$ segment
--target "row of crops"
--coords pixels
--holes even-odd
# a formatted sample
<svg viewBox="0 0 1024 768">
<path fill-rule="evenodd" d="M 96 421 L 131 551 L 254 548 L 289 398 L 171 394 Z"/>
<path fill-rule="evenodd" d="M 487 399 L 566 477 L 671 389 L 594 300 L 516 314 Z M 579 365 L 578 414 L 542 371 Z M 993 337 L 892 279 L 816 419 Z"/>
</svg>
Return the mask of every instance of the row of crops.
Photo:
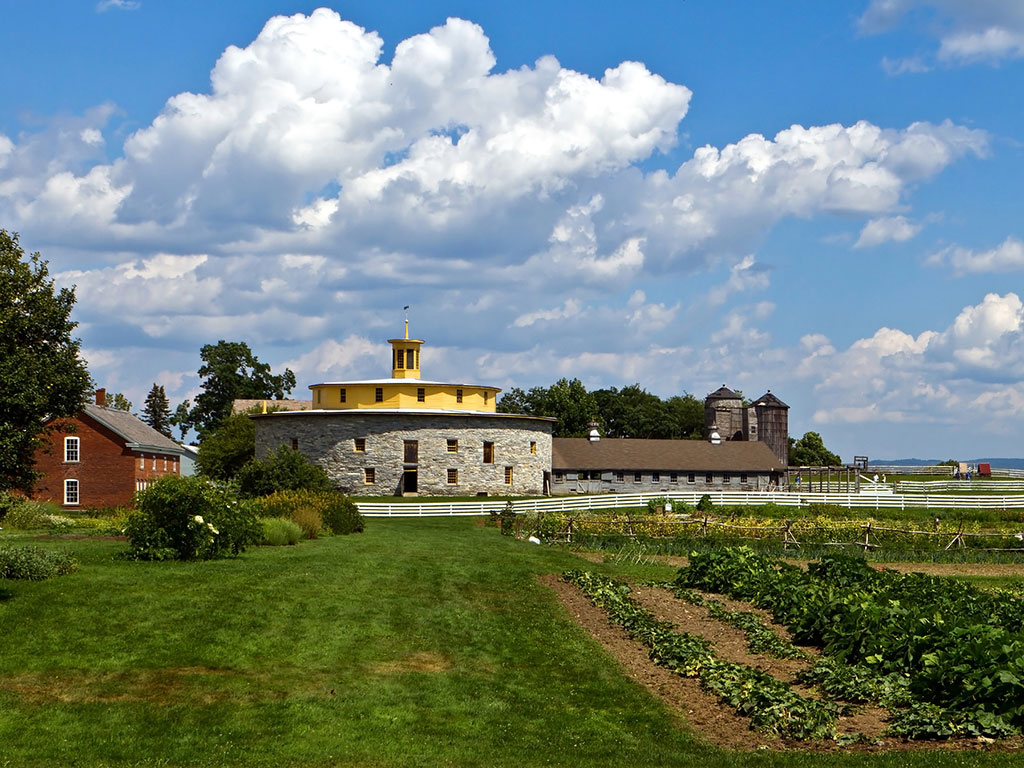
<svg viewBox="0 0 1024 768">
<path fill-rule="evenodd" d="M 685 517 L 621 511 L 603 514 L 572 515 L 565 513 L 549 513 L 526 517 L 521 529 L 544 540 L 566 542 L 597 549 L 619 548 L 627 541 L 647 542 L 651 551 L 666 554 L 685 554 L 705 542 L 720 546 L 734 544 L 752 544 L 762 551 L 797 551 L 817 553 L 829 548 L 874 553 L 881 558 L 933 559 L 933 554 L 954 559 L 955 553 L 961 553 L 961 559 L 1015 560 L 1024 555 L 1024 521 L 1019 513 L 1007 513 L 1002 520 L 974 520 L 933 518 L 920 520 L 836 517 L 826 512 L 793 519 L 732 511 L 715 509 L 712 513 L 697 513 Z"/>
<path fill-rule="evenodd" d="M 800 739 L 837 737 L 836 718 L 856 705 L 871 703 L 889 711 L 888 734 L 913 739 L 964 737 L 1002 738 L 1021 734 L 1024 723 L 1024 600 L 1008 593 L 989 592 L 951 579 L 872 569 L 861 557 L 828 556 L 803 569 L 742 546 L 694 555 L 671 586 L 681 598 L 695 603 L 706 599 L 694 590 L 724 595 L 764 609 L 789 630 L 795 644 L 817 648 L 821 654 L 798 675 L 799 682 L 817 687 L 818 697 L 801 696 L 790 685 L 756 669 L 717 658 L 713 646 L 702 638 L 679 631 L 640 606 L 631 596 L 629 586 L 592 573 L 572 572 L 564 575 L 636 639 L 648 645 L 652 660 L 683 675 L 699 678 L 702 686 L 749 717 L 755 730 Z M 801 652 L 782 638 L 765 643 L 764 631 L 751 616 L 733 615 L 718 606 L 709 614 L 743 628 L 754 643 L 781 657 Z"/>
</svg>

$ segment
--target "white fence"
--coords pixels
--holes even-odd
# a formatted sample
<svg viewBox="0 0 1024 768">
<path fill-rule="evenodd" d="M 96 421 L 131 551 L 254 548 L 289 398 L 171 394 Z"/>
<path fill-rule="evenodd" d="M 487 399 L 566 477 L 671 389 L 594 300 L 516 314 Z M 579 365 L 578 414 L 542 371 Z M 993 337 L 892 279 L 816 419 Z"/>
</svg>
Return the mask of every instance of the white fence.
<svg viewBox="0 0 1024 768">
<path fill-rule="evenodd" d="M 976 496 L 913 493 L 897 494 L 881 492 L 877 493 L 741 492 L 724 491 L 707 493 L 715 506 L 757 506 L 770 503 L 786 507 L 805 508 L 813 504 L 830 504 L 852 509 L 992 509 L 997 510 L 1024 509 L 1024 495 L 992 495 Z M 706 494 L 696 492 L 674 492 L 670 493 L 613 494 L 520 499 L 510 502 L 516 514 L 544 511 L 597 510 L 646 506 L 650 499 L 667 498 L 693 506 Z M 437 502 L 415 503 L 361 502 L 357 504 L 361 513 L 369 517 L 421 517 L 482 515 L 504 510 L 508 502 L 500 500 L 485 500 L 477 502 Z"/>
<path fill-rule="evenodd" d="M 951 481 L 897 481 L 894 485 L 896 493 L 934 493 L 946 491 L 961 492 L 977 492 L 1000 493 L 1024 491 L 1024 481 L 1012 480 L 1001 480 L 996 482 L 980 481 L 953 480 Z"/>
</svg>

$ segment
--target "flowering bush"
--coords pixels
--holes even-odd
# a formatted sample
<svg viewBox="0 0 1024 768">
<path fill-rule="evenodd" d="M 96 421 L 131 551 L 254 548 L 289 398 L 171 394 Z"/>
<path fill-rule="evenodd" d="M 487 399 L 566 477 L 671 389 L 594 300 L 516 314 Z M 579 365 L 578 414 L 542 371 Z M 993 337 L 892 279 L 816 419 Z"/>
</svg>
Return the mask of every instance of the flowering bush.
<svg viewBox="0 0 1024 768">
<path fill-rule="evenodd" d="M 324 527 L 334 534 L 346 534 L 362 532 L 365 523 L 355 503 L 337 491 L 282 490 L 254 500 L 263 517 L 280 517 L 294 521 L 302 527 L 307 538 L 316 538 Z"/>
<path fill-rule="evenodd" d="M 241 553 L 247 545 L 258 543 L 262 536 L 262 528 L 251 502 L 240 499 L 232 487 L 195 477 L 172 476 L 162 478 L 136 496 L 137 511 L 129 516 L 125 531 L 131 547 L 131 556 L 145 560 L 204 560 Z"/>
</svg>

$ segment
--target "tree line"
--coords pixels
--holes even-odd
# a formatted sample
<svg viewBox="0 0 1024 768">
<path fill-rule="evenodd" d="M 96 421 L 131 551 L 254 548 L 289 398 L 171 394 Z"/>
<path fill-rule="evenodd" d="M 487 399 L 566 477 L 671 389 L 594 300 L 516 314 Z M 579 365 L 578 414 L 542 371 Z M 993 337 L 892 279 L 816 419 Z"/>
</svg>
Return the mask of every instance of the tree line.
<svg viewBox="0 0 1024 768">
<path fill-rule="evenodd" d="M 588 391 L 579 379 L 562 378 L 549 387 L 533 387 L 527 391 L 514 386 L 499 398 L 497 408 L 499 412 L 551 417 L 556 419 L 553 429 L 554 437 L 586 437 L 590 432 L 592 423 L 596 423 L 602 436 L 613 438 L 676 439 L 704 439 L 704 407 L 702 401 L 687 393 L 664 399 L 646 391 L 638 382 L 620 389 L 614 387 Z"/>
</svg>

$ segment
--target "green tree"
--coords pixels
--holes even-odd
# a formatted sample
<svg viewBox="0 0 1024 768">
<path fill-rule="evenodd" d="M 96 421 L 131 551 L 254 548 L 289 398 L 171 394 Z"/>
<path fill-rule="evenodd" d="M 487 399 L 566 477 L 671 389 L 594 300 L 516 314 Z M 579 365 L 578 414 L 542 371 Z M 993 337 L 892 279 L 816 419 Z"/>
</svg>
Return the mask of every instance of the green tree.
<svg viewBox="0 0 1024 768">
<path fill-rule="evenodd" d="M 700 440 L 704 439 L 705 419 L 704 404 L 690 393 L 670 397 L 666 402 L 666 406 L 672 426 L 671 438 L 682 439 L 695 439 Z"/>
<path fill-rule="evenodd" d="M 124 411 L 127 412 L 131 412 L 133 404 L 126 396 L 118 392 L 106 396 L 105 401 L 106 407 Z"/>
<path fill-rule="evenodd" d="M 266 496 L 279 491 L 294 491 L 298 490 L 317 491 L 331 491 L 333 487 L 325 470 L 297 450 L 292 450 L 288 445 L 280 445 L 276 452 L 262 459 L 252 459 L 243 466 L 237 476 L 241 496 L 250 498 Z"/>
<path fill-rule="evenodd" d="M 244 342 L 228 342 L 221 340 L 215 345 L 204 345 L 201 350 L 202 365 L 198 372 L 203 379 L 200 386 L 203 391 L 197 397 L 188 417 L 202 437 L 230 414 L 234 399 L 281 399 L 294 388 L 296 381 L 293 371 L 286 369 L 283 374 L 273 375 L 269 365 L 260 362 Z"/>
<path fill-rule="evenodd" d="M 535 407 L 539 415 L 557 418 L 552 434 L 556 437 L 583 437 L 589 434 L 591 422 L 595 420 L 598 414 L 597 404 L 592 394 L 588 392 L 580 380 L 575 378 L 571 380 L 562 378 L 546 390 L 540 403 Z"/>
<path fill-rule="evenodd" d="M 197 471 L 203 476 L 217 480 L 229 480 L 235 477 L 245 464 L 255 457 L 255 432 L 254 423 L 247 412 L 232 415 L 223 420 L 213 429 L 206 432 L 200 443 L 196 463 Z"/>
<path fill-rule="evenodd" d="M 176 407 L 175 411 L 170 420 L 170 424 L 179 428 L 181 441 L 184 441 L 186 434 L 192 429 L 191 414 L 192 405 L 190 401 L 186 399 Z"/>
<path fill-rule="evenodd" d="M 146 398 L 142 414 L 142 418 L 148 425 L 167 436 L 171 438 L 171 414 L 167 397 L 163 386 L 154 383 Z"/>
<path fill-rule="evenodd" d="M 820 434 L 815 432 L 807 432 L 798 441 L 790 437 L 789 462 L 790 466 L 838 466 L 842 464 L 841 458 L 827 449 L 824 445 Z"/>
<path fill-rule="evenodd" d="M 33 468 L 35 451 L 41 444 L 47 419 L 72 416 L 82 409 L 92 386 L 85 362 L 80 358 L 80 341 L 70 335 L 78 324 L 70 319 L 75 299 L 74 288 L 57 289 L 49 275 L 47 263 L 37 252 L 27 258 L 16 235 L 0 229 L 0 489 L 31 490 L 37 475 Z"/>
</svg>

